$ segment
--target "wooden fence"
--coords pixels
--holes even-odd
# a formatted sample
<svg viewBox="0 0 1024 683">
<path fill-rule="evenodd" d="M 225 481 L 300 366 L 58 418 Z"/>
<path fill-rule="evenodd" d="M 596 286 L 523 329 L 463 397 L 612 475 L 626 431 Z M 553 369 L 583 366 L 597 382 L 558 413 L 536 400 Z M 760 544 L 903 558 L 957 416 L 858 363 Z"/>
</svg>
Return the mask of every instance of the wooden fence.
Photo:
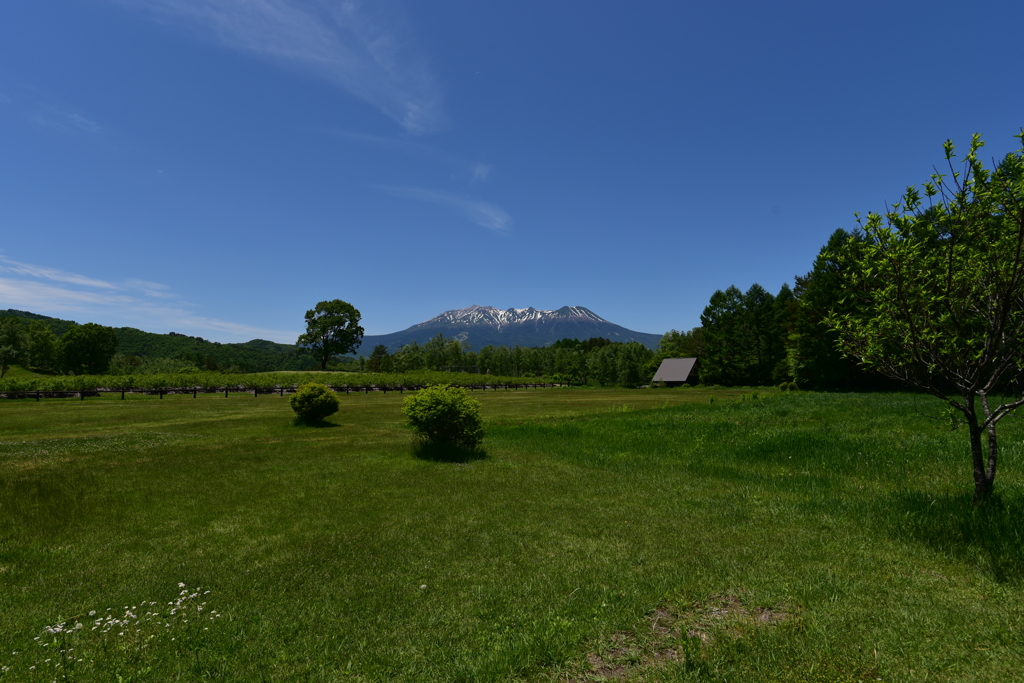
<svg viewBox="0 0 1024 683">
<path fill-rule="evenodd" d="M 127 394 L 158 395 L 161 400 L 164 395 L 192 394 L 192 398 L 197 398 L 198 394 L 223 394 L 226 399 L 230 393 L 240 393 L 251 394 L 255 398 L 261 394 L 268 395 L 276 394 L 283 397 L 298 390 L 299 384 L 286 387 L 250 388 L 242 386 L 231 386 L 215 388 L 185 387 L 155 389 L 151 388 L 100 388 L 78 391 L 36 391 L 0 392 L 0 399 L 34 399 L 38 401 L 44 398 L 76 398 L 83 400 L 87 397 L 98 397 L 102 394 L 120 394 L 123 401 Z M 360 393 L 381 392 L 385 394 L 389 391 L 401 393 L 423 389 L 427 385 L 356 385 L 328 386 L 337 393 Z M 549 383 L 516 383 L 512 384 L 495 384 L 461 385 L 462 389 L 486 391 L 503 389 L 504 391 L 534 388 L 547 388 L 569 386 L 565 384 Z"/>
</svg>

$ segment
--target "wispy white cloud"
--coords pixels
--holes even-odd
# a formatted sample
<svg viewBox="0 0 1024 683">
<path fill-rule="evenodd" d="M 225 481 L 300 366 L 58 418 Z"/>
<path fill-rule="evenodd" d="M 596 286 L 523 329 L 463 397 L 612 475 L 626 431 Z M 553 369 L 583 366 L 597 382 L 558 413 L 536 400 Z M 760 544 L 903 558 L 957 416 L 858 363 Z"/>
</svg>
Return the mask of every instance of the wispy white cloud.
<svg viewBox="0 0 1024 683">
<path fill-rule="evenodd" d="M 442 191 L 418 188 L 396 187 L 380 187 L 384 190 L 396 196 L 425 201 L 447 206 L 454 207 L 470 220 L 479 225 L 495 232 L 505 232 L 511 227 L 512 219 L 508 213 L 496 205 L 466 197 Z"/>
<path fill-rule="evenodd" d="M 468 174 L 471 183 L 486 180 L 493 166 L 482 162 L 471 163 L 465 158 L 430 145 L 403 139 L 392 138 L 357 132 L 330 129 L 329 133 L 354 142 L 406 154 L 413 155 L 437 161 L 457 169 L 460 175 Z"/>
<path fill-rule="evenodd" d="M 46 106 L 32 115 L 32 120 L 35 124 L 63 132 L 81 131 L 94 134 L 101 132 L 101 126 L 97 123 L 76 112 L 55 106 Z"/>
<path fill-rule="evenodd" d="M 116 285 L 105 281 L 51 268 L 18 262 L 7 258 L 0 252 L 0 272 L 7 272 L 13 274 L 95 288 L 110 290 L 117 289 Z"/>
<path fill-rule="evenodd" d="M 111 307 L 127 305 L 133 302 L 131 297 L 107 291 L 76 290 L 38 281 L 0 277 L 0 301 L 4 302 L 6 308 L 29 310 L 33 312 L 47 311 L 74 312 L 83 312 L 94 306 L 106 306 Z"/>
<path fill-rule="evenodd" d="M 325 0 L 110 0 L 129 9 L 143 10 L 158 18 L 176 23 L 230 48 L 298 66 L 319 75 L 379 109 L 412 134 L 439 129 L 444 123 L 440 90 L 431 71 L 413 46 L 412 33 L 400 11 L 390 3 L 377 0 L 373 2 Z"/>
<path fill-rule="evenodd" d="M 132 326 L 150 330 L 172 330 L 191 333 L 218 333 L 232 337 L 226 341 L 246 341 L 256 337 L 292 343 L 299 333 L 294 331 L 274 330 L 206 317 L 196 313 L 192 304 L 181 300 L 167 285 L 140 280 L 130 280 L 114 283 L 51 268 L 14 261 L 0 254 L 0 308 L 11 308 L 58 316 L 66 316 L 84 322 L 91 321 L 120 326 Z"/>
<path fill-rule="evenodd" d="M 471 170 L 472 172 L 472 181 L 475 182 L 486 180 L 486 179 L 490 173 L 492 165 L 479 162 L 473 165 Z"/>
<path fill-rule="evenodd" d="M 124 282 L 124 287 L 140 291 L 147 296 L 155 298 L 167 299 L 176 297 L 167 285 L 135 279 L 129 279 Z"/>
<path fill-rule="evenodd" d="M 331 130 L 330 133 L 352 141 L 377 147 L 409 154 L 413 154 L 433 158 L 439 158 L 445 161 L 457 164 L 464 162 L 457 157 L 432 146 L 413 141 L 386 137 L 363 133 L 348 131 Z"/>
</svg>

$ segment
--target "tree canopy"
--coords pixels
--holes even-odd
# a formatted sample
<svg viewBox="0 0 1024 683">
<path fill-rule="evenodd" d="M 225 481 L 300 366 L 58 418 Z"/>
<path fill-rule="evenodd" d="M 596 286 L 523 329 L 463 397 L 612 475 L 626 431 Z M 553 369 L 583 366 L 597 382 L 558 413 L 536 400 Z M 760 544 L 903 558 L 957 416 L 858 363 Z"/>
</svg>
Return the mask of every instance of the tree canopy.
<svg viewBox="0 0 1024 683">
<path fill-rule="evenodd" d="M 118 347 L 117 333 L 111 328 L 92 323 L 81 325 L 74 325 L 61 337 L 57 352 L 58 364 L 62 371 L 73 374 L 105 374 Z"/>
<path fill-rule="evenodd" d="M 777 298 L 760 285 L 755 283 L 744 293 L 734 286 L 715 292 L 701 315 L 702 329 L 702 364 L 700 373 L 701 381 L 710 384 L 737 385 L 764 385 L 772 382 L 780 363 L 784 364 L 785 352 L 780 325 L 780 310 L 784 311 L 793 294 L 786 284 Z"/>
<path fill-rule="evenodd" d="M 305 315 L 306 331 L 298 337 L 296 344 L 307 349 L 321 365 L 321 370 L 325 370 L 329 361 L 340 355 L 351 352 L 358 348 L 363 338 L 364 330 L 359 324 L 361 317 L 360 312 L 350 304 L 339 299 L 319 302 L 314 309 L 308 310 Z"/>
<path fill-rule="evenodd" d="M 884 213 L 870 213 L 860 222 L 862 234 L 848 240 L 837 256 L 847 296 L 841 309 L 836 309 L 828 319 L 846 353 L 870 367 L 938 397 L 949 406 L 951 419 L 968 427 L 973 462 L 976 503 L 991 494 L 998 457 L 996 424 L 1024 402 L 1019 386 L 1011 384 L 1024 367 L 1024 149 L 1012 152 L 988 170 L 978 155 L 984 141 L 976 134 L 963 161 L 958 163 L 952 141 L 944 143 L 947 173 L 934 173 L 921 191 L 913 186 Z M 987 435 L 987 451 L 982 447 L 983 435 Z"/>
</svg>

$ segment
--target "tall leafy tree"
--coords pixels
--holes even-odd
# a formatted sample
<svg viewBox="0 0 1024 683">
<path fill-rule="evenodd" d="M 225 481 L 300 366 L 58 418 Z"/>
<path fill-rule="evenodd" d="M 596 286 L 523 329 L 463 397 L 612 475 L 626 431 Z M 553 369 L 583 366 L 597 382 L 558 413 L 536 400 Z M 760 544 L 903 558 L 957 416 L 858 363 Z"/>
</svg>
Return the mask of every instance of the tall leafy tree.
<svg viewBox="0 0 1024 683">
<path fill-rule="evenodd" d="M 923 187 L 928 206 L 915 186 L 908 189 L 899 202 L 882 214 L 870 213 L 862 224 L 864 239 L 852 242 L 839 254 L 844 285 L 852 292 L 850 307 L 827 318 L 846 352 L 872 368 L 926 391 L 947 404 L 952 419 L 967 426 L 973 465 L 975 503 L 985 499 L 992 491 L 998 463 L 997 423 L 1024 402 L 1019 387 L 1011 393 L 1009 381 L 1024 369 L 1024 148 L 1007 155 L 990 171 L 977 155 L 984 142 L 976 134 L 963 161 L 958 163 L 952 141 L 944 144 L 948 174 L 935 173 Z"/>
<path fill-rule="evenodd" d="M 701 316 L 704 354 L 702 359 L 701 382 L 728 385 L 755 384 L 767 384 L 772 381 L 773 371 L 784 354 L 774 296 L 756 282 L 744 293 L 734 286 L 715 292 Z"/>
<path fill-rule="evenodd" d="M 118 338 L 115 329 L 93 323 L 87 323 L 83 325 L 72 325 L 60 339 L 58 347 L 58 365 L 62 371 L 72 374 L 105 374 L 118 347 Z"/>
<path fill-rule="evenodd" d="M 771 383 L 773 370 L 782 354 L 780 333 L 777 324 L 774 296 L 755 282 L 743 296 L 741 313 L 740 338 L 741 347 L 745 352 L 741 367 L 745 384 L 764 385 Z"/>
<path fill-rule="evenodd" d="M 712 295 L 700 318 L 702 325 L 704 341 L 704 355 L 701 373 L 701 381 L 707 384 L 733 385 L 742 383 L 744 351 L 742 337 L 743 293 L 736 287 L 732 285 L 725 290 L 717 290 Z"/>
<path fill-rule="evenodd" d="M 399 372 L 422 369 L 425 363 L 422 348 L 415 340 L 404 346 L 392 356 L 395 370 Z"/>
<path fill-rule="evenodd" d="M 602 385 L 613 385 L 617 378 L 617 360 L 614 346 L 606 345 L 595 349 L 587 354 L 587 373 L 590 379 Z"/>
<path fill-rule="evenodd" d="M 29 324 L 26 341 L 26 351 L 32 365 L 41 368 L 50 368 L 55 364 L 58 340 L 50 326 L 40 320 L 34 320 Z"/>
<path fill-rule="evenodd" d="M 801 387 L 816 390 L 839 389 L 846 390 L 866 388 L 868 383 L 867 373 L 842 351 L 838 344 L 838 332 L 826 322 L 829 314 L 846 312 L 849 303 L 844 301 L 847 292 L 842 270 L 844 266 L 839 257 L 851 240 L 859 240 L 860 236 L 838 228 L 831 235 L 816 257 L 811 271 L 805 276 L 797 278 L 797 294 L 800 300 L 800 307 L 795 319 L 791 337 L 790 368 L 794 379 Z"/>
<path fill-rule="evenodd" d="M 364 330 L 359 324 L 361 317 L 361 313 L 350 304 L 339 299 L 319 302 L 314 309 L 308 310 L 305 315 L 306 332 L 298 336 L 297 345 L 306 348 L 321 365 L 321 370 L 325 370 L 329 361 L 340 355 L 352 352 L 359 346 L 363 338 Z"/>
<path fill-rule="evenodd" d="M 775 328 L 774 353 L 776 360 L 772 372 L 772 383 L 795 381 L 790 362 L 791 355 L 789 351 L 796 321 L 800 308 L 800 302 L 788 283 L 784 283 L 775 297 L 774 304 L 774 324 Z"/>
<path fill-rule="evenodd" d="M 26 354 L 26 332 L 20 320 L 12 316 L 0 318 L 0 378 L 2 378 L 14 363 L 24 362 Z"/>
<path fill-rule="evenodd" d="M 695 327 L 688 331 L 682 332 L 675 330 L 671 330 L 663 335 L 656 353 L 659 361 L 664 358 L 700 358 L 703 353 L 703 328 Z"/>
<path fill-rule="evenodd" d="M 387 346 L 383 344 L 377 344 L 374 348 L 370 355 L 366 360 L 365 366 L 367 371 L 372 372 L 383 372 L 388 370 L 390 365 L 390 357 L 387 350 Z"/>
<path fill-rule="evenodd" d="M 616 382 L 619 386 L 628 387 L 636 387 L 649 377 L 645 377 L 643 371 L 646 365 L 654 355 L 652 351 L 639 342 L 631 342 L 616 345 L 617 358 L 616 363 Z"/>
</svg>

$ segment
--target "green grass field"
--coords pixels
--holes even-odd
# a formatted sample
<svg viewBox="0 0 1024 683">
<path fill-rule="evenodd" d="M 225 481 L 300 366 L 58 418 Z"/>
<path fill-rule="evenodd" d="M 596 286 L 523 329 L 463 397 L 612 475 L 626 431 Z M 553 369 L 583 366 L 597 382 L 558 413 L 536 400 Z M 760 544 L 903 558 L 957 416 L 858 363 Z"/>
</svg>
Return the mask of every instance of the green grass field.
<svg viewBox="0 0 1024 683">
<path fill-rule="evenodd" d="M 631 390 L 539 389 L 478 393 L 488 430 L 483 458 L 418 450 L 401 418 L 399 394 L 351 395 L 326 427 L 294 426 L 287 398 L 213 395 L 0 402 L 0 681 L 293 681 L 980 681 L 1024 680 L 1024 435 L 1016 418 L 1004 420 L 997 501 L 973 510 L 967 438 L 918 413 L 941 414 L 937 401 L 909 395 L 827 395 L 729 390 Z"/>
</svg>

